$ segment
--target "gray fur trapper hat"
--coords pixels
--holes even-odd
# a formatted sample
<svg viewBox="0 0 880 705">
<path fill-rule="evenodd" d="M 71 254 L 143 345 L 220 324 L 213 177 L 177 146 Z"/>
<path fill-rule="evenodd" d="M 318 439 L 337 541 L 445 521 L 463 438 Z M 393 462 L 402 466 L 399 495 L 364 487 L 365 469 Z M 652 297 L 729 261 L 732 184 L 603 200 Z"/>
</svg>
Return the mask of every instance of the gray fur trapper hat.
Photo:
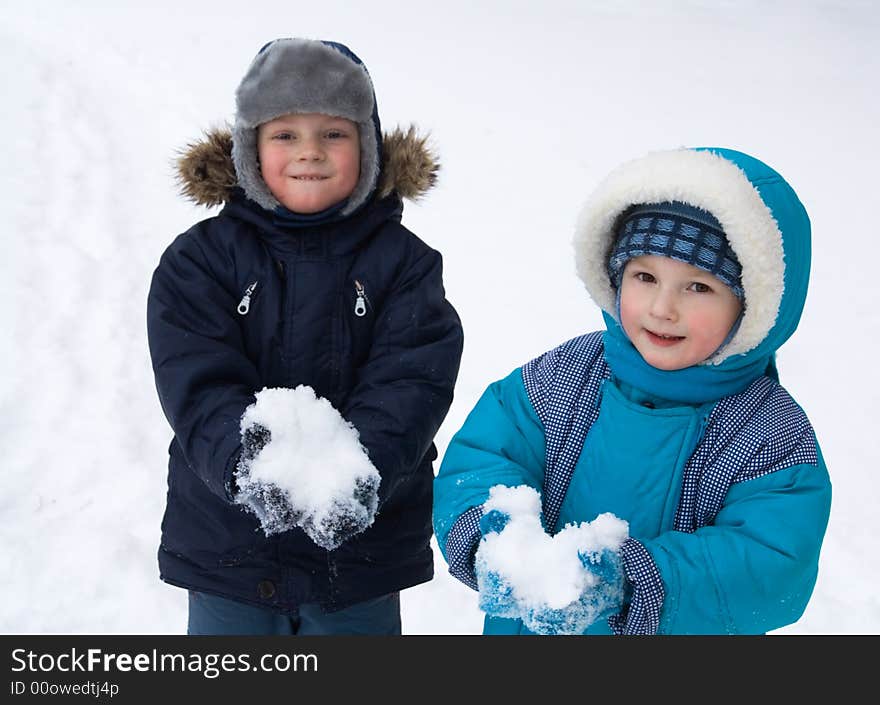
<svg viewBox="0 0 880 705">
<path fill-rule="evenodd" d="M 318 40 L 291 38 L 272 41 L 263 47 L 252 62 L 236 90 L 236 116 L 232 131 L 232 156 L 238 184 L 248 198 L 270 211 L 281 206 L 263 180 L 258 160 L 257 131 L 259 125 L 285 114 L 298 113 L 321 113 L 345 118 L 357 124 L 360 143 L 360 177 L 341 213 L 346 215 L 354 211 L 366 201 L 375 189 L 382 161 L 381 146 L 381 132 L 372 80 L 360 59 L 344 45 Z"/>
</svg>

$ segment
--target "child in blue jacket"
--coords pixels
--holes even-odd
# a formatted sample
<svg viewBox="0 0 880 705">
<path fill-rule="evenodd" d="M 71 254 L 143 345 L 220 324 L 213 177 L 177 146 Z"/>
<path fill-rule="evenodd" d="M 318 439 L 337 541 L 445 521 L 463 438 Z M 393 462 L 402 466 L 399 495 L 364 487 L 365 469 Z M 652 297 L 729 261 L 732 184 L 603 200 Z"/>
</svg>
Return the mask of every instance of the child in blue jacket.
<svg viewBox="0 0 880 705">
<path fill-rule="evenodd" d="M 434 522 L 438 542 L 454 576 L 479 592 L 487 634 L 572 633 L 605 634 L 758 634 L 798 621 L 812 593 L 832 499 L 830 481 L 815 434 L 805 413 L 778 381 L 774 354 L 796 329 L 806 297 L 810 265 L 810 219 L 794 191 L 778 173 L 757 159 L 737 151 L 713 148 L 660 151 L 621 165 L 601 183 L 581 211 L 574 243 L 578 275 L 603 312 L 607 330 L 579 336 L 545 353 L 489 386 L 447 448 L 435 485 Z M 582 566 L 581 593 L 567 606 L 528 603 L 522 586 L 490 554 L 512 531 L 514 510 L 496 499 L 500 492 L 525 487 L 539 494 L 540 529 L 556 539 L 603 516 L 618 519 L 627 530 L 612 550 L 576 556 Z M 520 539 L 520 565 L 546 561 L 534 547 L 548 545 Z"/>
<path fill-rule="evenodd" d="M 174 435 L 169 451 L 168 492 L 158 559 L 162 580 L 189 590 L 189 634 L 400 634 L 399 591 L 433 578 L 431 503 L 435 435 L 451 404 L 464 340 L 460 320 L 444 293 L 441 255 L 401 225 L 402 197 L 416 198 L 433 185 L 437 164 L 413 129 L 382 134 L 371 77 L 357 56 L 342 44 L 308 39 L 279 39 L 264 46 L 238 85 L 233 131 L 215 130 L 181 156 L 179 172 L 184 192 L 197 203 L 224 208 L 177 237 L 163 254 L 153 277 L 148 300 L 149 345 L 159 398 Z"/>
</svg>

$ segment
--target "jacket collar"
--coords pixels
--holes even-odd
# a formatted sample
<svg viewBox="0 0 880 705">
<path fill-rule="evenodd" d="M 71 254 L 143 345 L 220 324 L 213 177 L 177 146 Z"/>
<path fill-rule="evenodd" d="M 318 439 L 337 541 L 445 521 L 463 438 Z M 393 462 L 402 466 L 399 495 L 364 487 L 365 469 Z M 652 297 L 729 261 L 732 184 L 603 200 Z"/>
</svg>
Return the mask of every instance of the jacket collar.
<svg viewBox="0 0 880 705">
<path fill-rule="evenodd" d="M 603 335 L 605 357 L 613 376 L 624 383 L 651 396 L 674 403 L 696 405 L 717 401 L 723 397 L 742 392 L 756 379 L 766 374 L 776 377 L 773 354 L 742 356 L 727 359 L 718 365 L 695 365 L 683 369 L 670 371 L 657 369 L 648 364 L 629 340 L 615 319 L 607 313 L 603 313 L 607 328 Z"/>
<path fill-rule="evenodd" d="M 296 256 L 319 257 L 342 255 L 355 250 L 384 223 L 390 221 L 400 221 L 402 213 L 402 203 L 396 193 L 381 199 L 373 198 L 351 215 L 315 223 L 291 222 L 273 212 L 266 210 L 247 197 L 237 188 L 220 214 L 233 217 L 255 226 L 261 238 L 272 253 L 278 256 Z"/>
</svg>

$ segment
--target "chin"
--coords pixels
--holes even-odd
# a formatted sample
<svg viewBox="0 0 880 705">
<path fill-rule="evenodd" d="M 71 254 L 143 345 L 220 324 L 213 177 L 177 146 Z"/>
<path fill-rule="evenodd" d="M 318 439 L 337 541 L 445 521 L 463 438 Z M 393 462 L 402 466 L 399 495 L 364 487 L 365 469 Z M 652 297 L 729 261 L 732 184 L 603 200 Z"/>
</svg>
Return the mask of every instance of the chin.
<svg viewBox="0 0 880 705">
<path fill-rule="evenodd" d="M 657 369 L 664 371 L 673 371 L 677 369 L 682 369 L 676 365 L 671 365 L 662 361 L 658 361 L 645 358 L 645 361 L 651 366 Z"/>
<path fill-rule="evenodd" d="M 295 213 L 303 215 L 309 215 L 320 212 L 326 208 L 326 206 L 318 206 L 313 204 L 293 203 L 294 202 L 286 203 L 282 202 L 282 204 L 289 210 Z"/>
<path fill-rule="evenodd" d="M 664 371 L 673 371 L 686 368 L 690 366 L 690 364 L 683 364 L 679 362 L 666 359 L 640 350 L 639 352 L 646 363 L 655 368 Z"/>
</svg>

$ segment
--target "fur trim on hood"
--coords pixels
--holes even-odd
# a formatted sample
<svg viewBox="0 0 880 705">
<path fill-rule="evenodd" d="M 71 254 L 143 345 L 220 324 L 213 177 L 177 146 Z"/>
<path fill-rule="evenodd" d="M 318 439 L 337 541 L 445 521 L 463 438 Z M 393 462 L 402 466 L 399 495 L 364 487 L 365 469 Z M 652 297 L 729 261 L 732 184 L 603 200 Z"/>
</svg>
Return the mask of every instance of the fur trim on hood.
<svg viewBox="0 0 880 705">
<path fill-rule="evenodd" d="M 232 136 L 229 128 L 218 128 L 207 131 L 202 139 L 189 143 L 180 151 L 176 161 L 176 178 L 182 195 L 196 204 L 211 207 L 223 204 L 231 198 L 232 191 L 238 184 L 232 157 Z M 428 137 L 418 135 L 414 125 L 405 130 L 399 128 L 383 135 L 383 162 L 377 192 L 378 198 L 383 198 L 395 192 L 403 198 L 416 201 L 435 185 L 440 166 L 438 157 L 428 145 Z"/>
</svg>

